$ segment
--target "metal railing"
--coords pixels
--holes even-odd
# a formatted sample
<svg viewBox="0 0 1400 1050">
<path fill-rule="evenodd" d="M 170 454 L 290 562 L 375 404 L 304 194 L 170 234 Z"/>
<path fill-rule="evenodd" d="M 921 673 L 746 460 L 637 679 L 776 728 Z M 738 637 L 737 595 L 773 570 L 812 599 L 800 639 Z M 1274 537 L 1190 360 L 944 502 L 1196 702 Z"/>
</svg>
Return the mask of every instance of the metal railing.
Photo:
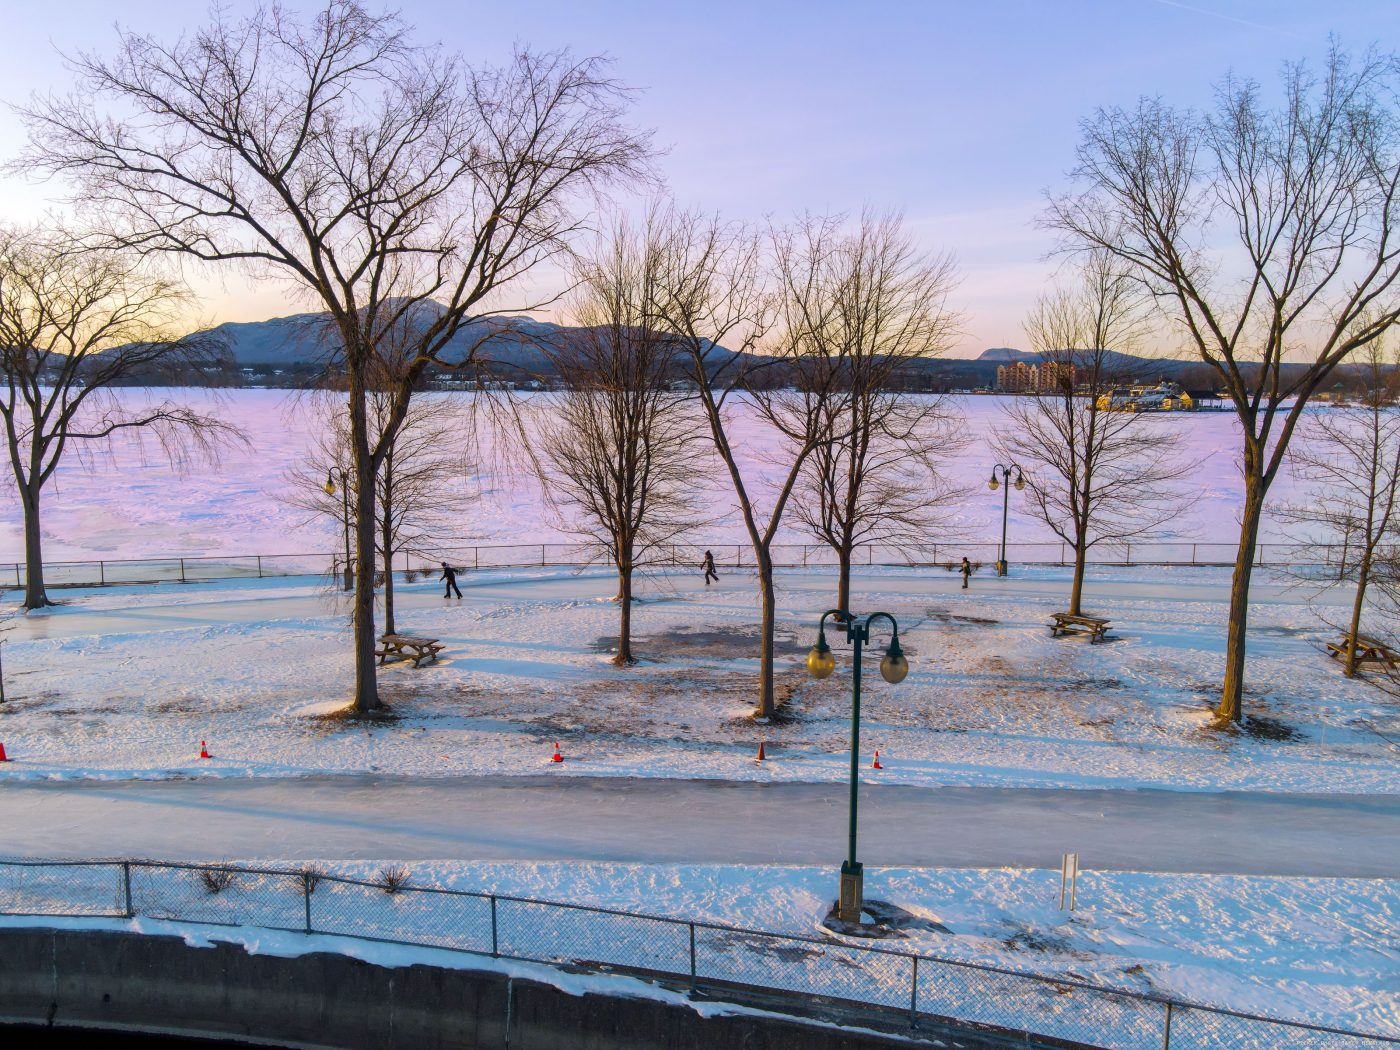
<svg viewBox="0 0 1400 1050">
<path fill-rule="evenodd" d="M 45 581 L 48 586 L 96 586 L 304 576 L 336 576 L 343 556 L 332 551 L 292 554 L 212 555 L 44 562 Z M 599 561 L 597 551 L 584 544 L 547 543 L 448 547 L 426 554 L 405 555 L 396 561 L 396 571 L 437 572 L 436 564 L 444 559 L 460 569 L 472 570 L 590 565 Z M 1156 542 L 1097 547 L 1089 552 L 1090 566 L 1230 566 L 1235 562 L 1235 543 Z M 999 556 L 996 542 L 936 542 L 915 548 L 865 544 L 854 551 L 854 566 L 955 568 L 963 557 L 991 567 Z M 1348 565 L 1356 550 L 1343 545 L 1264 543 L 1255 548 L 1256 566 L 1313 566 L 1335 569 Z M 747 544 L 684 544 L 653 550 L 648 560 L 653 567 L 697 567 L 705 550 L 711 550 L 720 570 L 754 568 L 753 552 Z M 1060 542 L 1008 543 L 1008 561 L 1023 565 L 1069 565 L 1073 560 L 1073 548 Z M 773 547 L 774 562 L 780 568 L 835 567 L 837 554 L 825 544 L 786 544 Z M 24 586 L 25 565 L 21 562 L 0 563 L 0 588 Z"/>
<path fill-rule="evenodd" d="M 1400 1046 L 1398 1038 L 1233 1011 L 1151 995 L 871 945 L 512 896 L 416 885 L 387 870 L 373 881 L 314 871 L 105 859 L 87 862 L 0 861 L 0 914 L 31 916 L 135 917 L 333 935 L 570 967 L 630 972 L 724 995 L 725 988 L 793 995 L 838 1006 L 877 1007 L 912 1025 L 946 1023 L 983 1025 L 1029 1039 L 1037 1036 L 1120 1050 L 1268 1050 L 1283 1046 L 1305 1050 L 1356 1050 Z"/>
</svg>

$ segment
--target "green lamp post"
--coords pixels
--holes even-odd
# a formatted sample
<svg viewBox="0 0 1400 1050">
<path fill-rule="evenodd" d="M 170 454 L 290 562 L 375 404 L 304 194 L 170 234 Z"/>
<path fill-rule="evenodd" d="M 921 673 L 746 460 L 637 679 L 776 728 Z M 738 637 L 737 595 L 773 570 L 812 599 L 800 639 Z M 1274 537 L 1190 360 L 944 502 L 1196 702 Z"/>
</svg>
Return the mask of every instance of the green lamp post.
<svg viewBox="0 0 1400 1050">
<path fill-rule="evenodd" d="M 883 612 L 873 613 L 860 620 L 841 609 L 824 612 L 819 623 L 818 640 L 807 657 L 807 668 L 812 677 L 822 679 L 830 677 L 835 669 L 835 658 L 825 639 L 825 623 L 832 616 L 853 646 L 853 662 L 848 843 L 848 856 L 841 866 L 837 916 L 844 922 L 859 923 L 863 906 L 863 868 L 857 857 L 858 780 L 860 756 L 859 747 L 862 649 L 871 639 L 871 624 L 877 620 L 888 620 L 892 629 L 891 641 L 880 664 L 881 675 L 888 683 L 897 684 L 907 676 L 909 668 L 898 641 L 898 625 L 893 617 Z"/>
<path fill-rule="evenodd" d="M 343 591 L 350 592 L 354 585 L 354 568 L 351 558 L 349 505 L 349 494 L 348 473 L 345 468 L 330 468 L 328 472 L 324 490 L 328 496 L 333 496 L 336 491 L 334 472 L 338 470 L 340 477 L 340 490 L 342 497 L 342 518 L 344 534 L 344 553 L 345 559 L 343 577 Z"/>
<path fill-rule="evenodd" d="M 1009 575 L 1006 555 L 1007 523 L 1009 504 L 1009 492 L 1012 485 L 1019 491 L 1025 489 L 1025 479 L 1020 467 L 1012 462 L 1011 464 L 994 464 L 988 485 L 993 492 L 1004 485 L 1003 502 L 1003 521 L 1001 539 L 1000 554 L 997 564 L 997 576 Z"/>
</svg>

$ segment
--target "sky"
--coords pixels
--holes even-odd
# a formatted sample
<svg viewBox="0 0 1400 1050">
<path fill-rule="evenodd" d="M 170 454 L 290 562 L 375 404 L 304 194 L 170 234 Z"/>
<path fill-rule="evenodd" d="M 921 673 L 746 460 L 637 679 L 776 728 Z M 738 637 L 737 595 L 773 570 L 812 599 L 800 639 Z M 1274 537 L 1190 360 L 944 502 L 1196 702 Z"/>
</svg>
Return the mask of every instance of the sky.
<svg viewBox="0 0 1400 1050">
<path fill-rule="evenodd" d="M 513 0 L 509 3 L 403 0 L 399 9 L 424 42 L 439 42 L 482 65 L 504 61 L 516 45 L 611 57 L 617 77 L 637 91 L 633 117 L 667 150 L 658 167 L 679 204 L 753 222 L 801 213 L 897 209 L 926 249 L 954 254 L 962 277 L 951 304 L 965 317 L 955 356 L 974 356 L 987 347 L 1025 345 L 1021 321 L 1054 272 L 1053 237 L 1035 225 L 1047 192 L 1065 186 L 1080 122 L 1099 106 L 1132 105 L 1140 96 L 1159 96 L 1177 105 L 1205 105 L 1214 83 L 1229 71 L 1273 84 L 1284 61 L 1320 58 L 1333 34 L 1349 49 L 1400 49 L 1400 3 L 1389 0 L 952 0 L 664 3 L 615 0 Z M 10 20 L 0 41 L 0 100 L 13 103 L 68 83 L 61 52 L 112 50 L 115 24 L 164 37 L 204 21 L 203 8 L 153 0 L 53 0 L 43 8 L 51 17 Z M 281 284 L 251 282 L 234 274 L 194 274 L 204 321 L 257 320 L 305 308 Z M 62 195 L 62 187 L 13 176 L 0 182 L 0 221 L 31 221 Z M 7 108 L 0 111 L 0 158 L 12 158 L 23 145 L 23 127 Z M 231 12 L 254 6 L 246 0 L 224 0 Z"/>
</svg>

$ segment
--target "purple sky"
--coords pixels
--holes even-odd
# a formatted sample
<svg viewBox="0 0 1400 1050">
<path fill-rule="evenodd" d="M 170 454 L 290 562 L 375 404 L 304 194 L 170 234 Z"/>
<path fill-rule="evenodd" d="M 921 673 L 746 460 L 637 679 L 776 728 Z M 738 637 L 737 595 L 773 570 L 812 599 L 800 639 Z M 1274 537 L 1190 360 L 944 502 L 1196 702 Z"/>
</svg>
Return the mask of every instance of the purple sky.
<svg viewBox="0 0 1400 1050">
<path fill-rule="evenodd" d="M 1212 84 L 1229 69 L 1271 83 L 1283 60 L 1320 56 L 1332 32 L 1347 46 L 1400 48 L 1400 5 L 1393 0 L 1003 0 L 883 3 L 721 2 L 680 5 L 652 2 L 404 0 L 400 9 L 425 40 L 438 40 L 480 62 L 503 60 L 513 43 L 612 56 L 617 76 L 639 90 L 635 116 L 671 150 L 660 164 L 678 202 L 752 221 L 809 210 L 856 211 L 864 204 L 901 209 L 921 243 L 956 254 L 964 278 L 953 303 L 968 319 L 956 354 L 969 357 L 992 345 L 1022 345 L 1021 319 L 1052 273 L 1048 237 L 1032 225 L 1046 189 L 1061 185 L 1078 137 L 1077 122 L 1099 105 L 1129 104 L 1141 95 L 1160 95 L 1181 105 L 1205 102 Z M 150 0 L 58 0 L 42 9 L 56 17 L 12 20 L 0 42 L 0 98 L 14 101 L 66 81 L 56 50 L 110 49 L 114 19 L 136 30 L 167 33 L 198 22 L 197 8 Z M 282 288 L 233 278 L 199 282 L 208 321 L 252 320 L 296 309 Z M 7 221 L 33 218 L 57 190 L 9 180 L 0 213 Z M 0 112 L 0 155 L 11 157 L 21 143 L 18 122 Z M 227 0 L 231 11 L 252 5 Z"/>
</svg>

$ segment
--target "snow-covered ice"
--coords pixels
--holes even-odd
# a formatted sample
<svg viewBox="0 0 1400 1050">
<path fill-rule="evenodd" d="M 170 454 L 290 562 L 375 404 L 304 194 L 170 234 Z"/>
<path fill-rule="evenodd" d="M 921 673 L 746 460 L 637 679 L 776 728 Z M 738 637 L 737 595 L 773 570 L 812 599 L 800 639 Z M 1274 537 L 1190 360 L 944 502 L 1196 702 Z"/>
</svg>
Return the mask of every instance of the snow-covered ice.
<svg viewBox="0 0 1400 1050">
<path fill-rule="evenodd" d="M 293 391 L 122 391 L 123 398 L 172 395 L 244 428 L 249 445 L 228 449 L 216 465 L 197 464 L 187 474 L 172 470 L 156 448 L 121 441 L 105 455 L 66 459 L 44 496 L 43 514 L 46 559 L 144 558 L 166 555 L 248 555 L 333 551 L 340 545 L 336 521 L 312 519 L 285 501 L 291 490 L 289 472 L 305 467 L 317 439 L 317 424 L 308 402 Z M 1240 497 L 1238 425 L 1232 413 L 1159 414 L 1143 420 L 1144 426 L 1183 436 L 1181 455 L 1193 468 L 1181 484 L 1197 501 L 1166 530 L 1162 538 L 1228 544 L 1234 541 Z M 455 533 L 459 545 L 555 542 L 567 538 L 543 507 L 538 485 L 521 463 L 484 436 L 474 477 L 448 487 L 447 498 L 460 504 Z M 985 486 L 995 455 L 989 440 L 1002 421 L 1004 397 L 960 396 L 947 401 L 966 420 L 959 428 L 967 443 L 947 464 L 948 481 L 963 492 L 944 526 L 948 539 L 992 541 L 999 535 L 1002 497 Z M 695 473 L 707 507 L 717 515 L 696 536 L 704 544 L 742 543 L 746 539 L 723 473 L 701 461 Z M 734 443 L 760 498 L 775 469 L 766 452 L 774 438 L 740 405 L 735 412 Z M 23 559 L 22 517 L 13 485 L 0 489 L 0 559 Z M 1057 539 L 1011 494 L 1009 535 L 1013 542 L 1043 542 Z M 1286 470 L 1271 490 L 1269 510 L 1307 495 Z M 1277 517 L 1267 516 L 1261 539 L 1282 543 L 1291 537 Z M 799 544 L 811 539 L 787 521 L 779 542 Z M 459 407 L 467 395 L 428 395 Z"/>
</svg>

